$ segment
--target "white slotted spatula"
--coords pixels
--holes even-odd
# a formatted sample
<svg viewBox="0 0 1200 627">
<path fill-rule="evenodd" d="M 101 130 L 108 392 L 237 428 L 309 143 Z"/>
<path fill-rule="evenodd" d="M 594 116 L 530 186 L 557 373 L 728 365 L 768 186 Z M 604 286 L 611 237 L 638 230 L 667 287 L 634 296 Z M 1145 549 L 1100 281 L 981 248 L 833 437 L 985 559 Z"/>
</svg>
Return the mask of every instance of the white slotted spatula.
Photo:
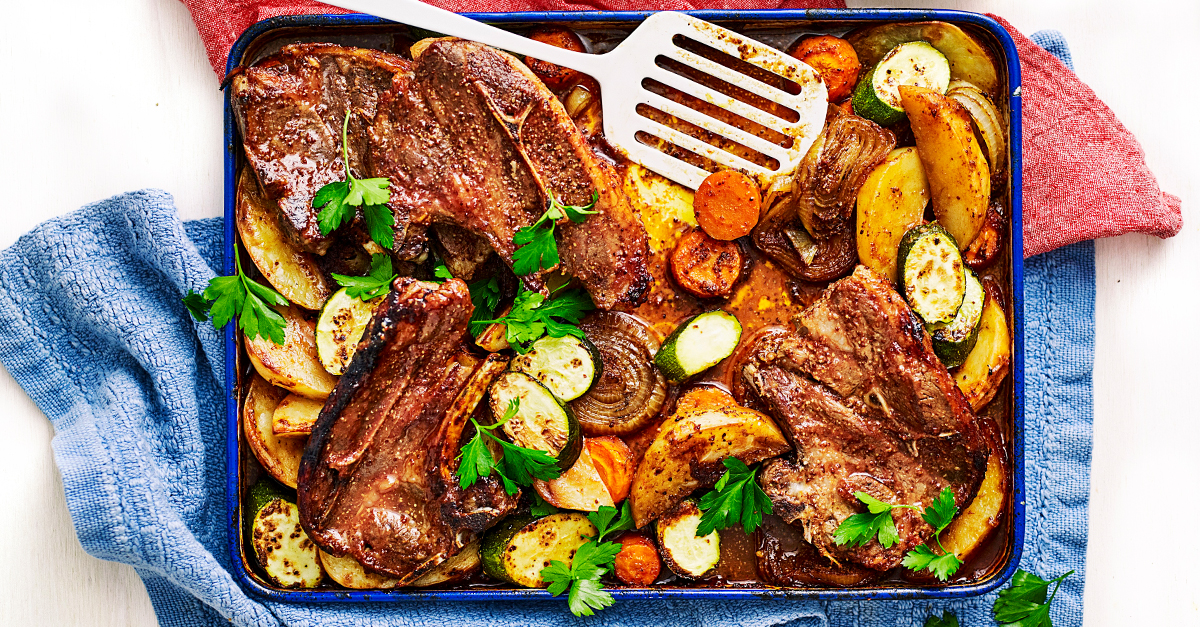
<svg viewBox="0 0 1200 627">
<path fill-rule="evenodd" d="M 823 128 L 827 106 L 827 89 L 812 67 L 771 47 L 705 21 L 677 12 L 654 13 L 612 51 L 598 55 L 563 50 L 414 0 L 323 0 L 328 4 L 473 41 L 522 55 L 526 55 L 588 74 L 600 82 L 605 138 L 633 161 L 665 177 L 695 190 L 710 172 L 638 141 L 637 135 L 645 132 L 721 165 L 743 171 L 767 186 L 773 178 L 793 171 Z M 650 91 L 642 85 L 648 78 L 791 138 L 786 147 Z M 773 169 L 748 160 L 641 115 L 637 105 L 645 104 L 773 159 L 780 165 Z M 787 120 L 657 65 L 656 58 L 665 57 L 793 111 Z M 678 46 L 674 40 L 681 35 L 789 80 L 800 87 L 794 95 Z"/>
</svg>

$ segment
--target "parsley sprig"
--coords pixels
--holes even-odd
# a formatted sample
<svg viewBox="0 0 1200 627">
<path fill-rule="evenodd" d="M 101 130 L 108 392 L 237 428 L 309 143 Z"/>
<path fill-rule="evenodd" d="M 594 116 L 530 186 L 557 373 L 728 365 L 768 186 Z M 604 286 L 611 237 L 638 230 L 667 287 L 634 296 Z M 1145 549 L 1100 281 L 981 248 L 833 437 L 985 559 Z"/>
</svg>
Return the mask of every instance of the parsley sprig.
<svg viewBox="0 0 1200 627">
<path fill-rule="evenodd" d="M 386 254 L 372 254 L 369 275 L 364 277 L 332 274 L 332 276 L 339 285 L 347 288 L 347 295 L 365 301 L 387 294 L 391 287 L 392 282 L 397 276 L 394 272 L 390 256 Z"/>
<path fill-rule="evenodd" d="M 913 505 L 896 505 L 883 502 L 864 492 L 856 492 L 855 497 L 868 506 L 868 512 L 852 515 L 840 524 L 833 535 L 837 545 L 851 544 L 864 545 L 876 538 L 884 548 L 889 548 L 900 540 L 892 514 L 893 509 L 905 508 L 920 512 L 922 519 L 935 529 L 934 539 L 941 554 L 937 553 L 926 544 L 917 547 L 905 554 L 901 565 L 915 571 L 927 570 L 940 580 L 945 582 L 962 565 L 962 561 L 953 553 L 946 550 L 941 544 L 940 533 L 952 522 L 957 511 L 952 490 L 947 486 L 929 507 L 922 509 Z"/>
<path fill-rule="evenodd" d="M 620 512 L 614 507 L 602 506 L 595 512 L 589 513 L 587 517 L 597 529 L 596 535 L 588 538 L 577 550 L 569 565 L 559 560 L 552 560 L 550 565 L 540 572 L 541 578 L 550 584 L 548 590 L 554 597 L 568 591 L 568 607 L 575 616 L 591 616 L 597 610 L 613 605 L 614 600 L 600 581 L 600 577 L 614 568 L 615 558 L 623 546 L 619 543 L 603 540 L 609 535 L 615 532 L 634 528 L 629 501 L 625 501 Z"/>
<path fill-rule="evenodd" d="M 274 310 L 272 306 L 287 306 L 291 303 L 275 290 L 249 278 L 242 270 L 238 249 L 235 243 L 234 254 L 236 273 L 231 276 L 221 276 L 213 278 L 202 294 L 191 291 L 181 299 L 193 317 L 198 321 L 207 321 L 210 315 L 215 328 L 219 330 L 224 327 L 236 316 L 238 320 L 238 326 L 250 340 L 261 336 L 278 345 L 284 345 L 287 322 L 284 317 Z"/>
<path fill-rule="evenodd" d="M 554 194 L 550 193 L 550 206 L 537 221 L 531 225 L 519 228 L 512 241 L 519 247 L 513 254 L 513 270 L 518 276 L 522 276 L 553 268 L 560 261 L 554 233 L 557 221 L 565 218 L 579 224 L 586 220 L 586 216 L 599 213 L 592 210 L 599 198 L 599 193 L 594 191 L 590 204 L 580 206 L 564 205 Z"/>
<path fill-rule="evenodd" d="M 715 485 L 713 490 L 705 494 L 700 500 L 699 507 L 704 512 L 696 532 L 696 536 L 706 536 L 716 530 L 734 526 L 740 521 L 744 530 L 748 534 L 753 532 L 761 523 L 764 515 L 773 513 L 770 499 L 755 480 L 757 468 L 752 469 L 740 460 L 729 456 L 722 462 L 727 469 Z"/>
<path fill-rule="evenodd" d="M 1050 604 L 1057 592 L 1063 580 L 1073 574 L 1073 570 L 1048 581 L 1022 569 L 1013 576 L 1010 588 L 1001 591 L 993 606 L 993 612 L 998 623 L 1003 627 L 1053 627 L 1049 614 Z M 1054 590 L 1047 599 L 1049 584 L 1054 584 Z"/>
<path fill-rule="evenodd" d="M 388 249 L 393 249 L 395 217 L 387 204 L 390 199 L 390 181 L 386 178 L 355 179 L 350 172 L 348 154 L 348 124 L 351 112 L 347 108 L 342 129 L 342 142 L 343 162 L 346 180 L 325 185 L 313 196 L 312 207 L 321 209 L 318 215 L 318 226 L 322 235 L 327 235 L 352 220 L 355 214 L 355 207 L 361 207 L 368 233 L 375 242 Z"/>
<path fill-rule="evenodd" d="M 460 463 L 456 472 L 461 488 L 471 487 L 479 478 L 490 476 L 494 470 L 504 485 L 505 491 L 511 495 L 516 494 L 519 486 L 530 486 L 534 478 L 548 480 L 556 479 L 561 473 L 554 458 L 544 451 L 522 447 L 508 442 L 496 436 L 493 431 L 515 416 L 519 410 L 519 399 L 513 398 L 501 419 L 491 425 L 480 425 L 473 417 L 470 422 L 476 427 L 476 433 L 461 449 L 458 458 Z M 501 446 L 501 457 L 496 459 L 489 448 L 485 436 Z"/>
<path fill-rule="evenodd" d="M 501 289 L 497 277 L 489 277 L 470 282 L 468 288 L 474 308 L 472 317 L 469 324 L 469 332 L 474 336 L 478 336 L 488 324 L 487 320 L 494 316 L 501 297 Z"/>
<path fill-rule="evenodd" d="M 486 320 L 472 320 L 472 324 L 481 325 L 493 323 L 506 324 L 506 339 L 511 347 L 519 353 L 526 353 L 533 342 L 547 334 L 555 338 L 569 335 L 584 338 L 583 332 L 576 326 L 588 311 L 594 309 L 594 305 L 586 291 L 578 289 L 563 292 L 563 287 L 551 292 L 549 298 L 538 292 L 520 289 L 508 314 L 496 319 Z"/>
</svg>

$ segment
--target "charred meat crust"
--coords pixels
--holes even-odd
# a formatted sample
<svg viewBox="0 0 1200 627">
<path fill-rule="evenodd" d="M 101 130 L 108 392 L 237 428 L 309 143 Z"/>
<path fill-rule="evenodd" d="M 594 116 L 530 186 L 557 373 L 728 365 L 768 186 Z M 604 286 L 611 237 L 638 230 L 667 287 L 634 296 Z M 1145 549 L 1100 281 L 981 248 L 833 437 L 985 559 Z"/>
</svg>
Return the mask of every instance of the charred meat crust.
<svg viewBox="0 0 1200 627">
<path fill-rule="evenodd" d="M 861 265 L 852 276 L 832 284 L 820 299 L 796 318 L 796 333 L 767 335 L 755 345 L 741 375 L 748 390 L 780 420 L 797 450 L 795 458 L 773 460 L 765 466 L 759 479 L 783 519 L 803 526 L 805 537 L 826 557 L 884 571 L 898 565 L 904 553 L 927 540 L 934 530 L 910 509 L 893 513 L 901 540 L 886 550 L 875 540 L 862 547 L 838 546 L 833 540 L 834 530 L 850 515 L 865 510 L 853 495 L 860 490 L 892 504 L 929 504 L 945 486 L 951 488 L 960 509 L 969 505 L 982 479 L 990 449 L 971 411 L 948 372 L 933 353 L 928 336 L 905 303 L 885 280 Z"/>
<path fill-rule="evenodd" d="M 463 491 L 452 478 L 461 433 L 491 377 L 504 368 L 506 359 L 497 355 L 481 358 L 468 353 L 463 342 L 472 308 L 465 284 L 455 279 L 439 285 L 401 277 L 376 311 L 357 353 L 320 414 L 302 460 L 299 475 L 298 500 L 302 526 L 314 541 L 332 555 L 350 555 L 370 570 L 400 578 L 402 586 L 458 552 L 477 533 L 499 520 L 516 506 L 516 498 L 506 494 L 495 478 L 486 478 Z"/>
<path fill-rule="evenodd" d="M 313 196 L 324 185 L 344 179 L 341 139 L 342 122 L 347 109 L 351 112 L 348 134 L 350 169 L 355 176 L 370 177 L 366 132 L 375 117 L 380 94 L 390 88 L 394 74 L 404 70 L 409 64 L 401 58 L 378 51 L 319 43 L 287 45 L 278 53 L 235 75 L 231 81 L 231 94 L 248 161 L 270 199 L 279 205 L 283 227 L 300 247 L 320 255 L 329 247 L 330 237 L 321 234 L 317 222 L 318 209 L 312 207 Z"/>
</svg>

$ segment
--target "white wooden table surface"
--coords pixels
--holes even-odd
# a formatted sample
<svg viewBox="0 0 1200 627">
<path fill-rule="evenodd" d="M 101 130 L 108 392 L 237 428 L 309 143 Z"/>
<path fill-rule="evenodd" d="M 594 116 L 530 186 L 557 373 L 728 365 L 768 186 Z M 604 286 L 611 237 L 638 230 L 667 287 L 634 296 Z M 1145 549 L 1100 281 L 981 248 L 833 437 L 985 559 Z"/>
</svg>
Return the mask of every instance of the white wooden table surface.
<svg viewBox="0 0 1200 627">
<path fill-rule="evenodd" d="M 1078 72 L 1140 139 L 1162 187 L 1183 197 L 1184 231 L 1168 242 L 1136 235 L 1098 242 L 1097 259 L 1094 450 L 1084 624 L 1090 627 L 1140 625 L 1200 625 L 1200 547 L 1195 530 L 1200 517 L 1200 412 L 1197 408 L 1200 344 L 1200 190 L 1193 181 L 1200 175 L 1200 83 L 1193 74 L 1200 35 L 1200 3 L 1194 0 L 927 0 L 917 5 L 999 13 L 1027 33 L 1049 27 L 1062 31 L 1070 43 Z M 49 4 L 9 0 L 1 11 L 6 23 L 0 45 L 0 186 L 3 190 L 0 248 L 45 219 L 124 191 L 153 186 L 173 193 L 183 219 L 221 215 L 221 96 L 186 8 L 175 0 L 71 0 Z M 6 372 L 0 373 L 0 626 L 155 626 L 155 617 L 144 588 L 131 568 L 87 556 L 75 536 L 51 454 L 51 425 Z M 851 2 L 852 6 L 903 6 L 908 2 Z"/>
</svg>

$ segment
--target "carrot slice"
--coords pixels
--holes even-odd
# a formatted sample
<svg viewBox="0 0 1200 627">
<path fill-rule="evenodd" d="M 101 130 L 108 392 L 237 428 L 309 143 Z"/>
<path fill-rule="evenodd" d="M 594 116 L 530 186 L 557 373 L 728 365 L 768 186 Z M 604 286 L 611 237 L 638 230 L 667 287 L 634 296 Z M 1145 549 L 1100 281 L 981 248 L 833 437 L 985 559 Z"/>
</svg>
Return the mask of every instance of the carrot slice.
<svg viewBox="0 0 1200 627">
<path fill-rule="evenodd" d="M 757 184 L 747 176 L 735 170 L 722 170 L 710 175 L 704 180 L 696 191 L 694 199 L 694 212 L 701 228 L 710 236 L 719 240 L 731 240 L 748 235 L 759 220 L 761 197 Z"/>
<path fill-rule="evenodd" d="M 623 546 L 614 561 L 614 574 L 619 580 L 628 585 L 636 585 L 647 586 L 653 583 L 657 579 L 661 569 L 661 563 L 655 545 L 645 536 L 636 532 L 627 532 L 616 540 Z"/>
<path fill-rule="evenodd" d="M 829 102 L 836 102 L 850 95 L 857 82 L 862 68 L 855 50 L 846 40 L 834 36 L 824 35 L 802 39 L 792 46 L 788 53 L 809 65 L 820 75 L 827 87 Z"/>
<path fill-rule="evenodd" d="M 697 229 L 689 232 L 682 237 L 671 255 L 671 268 L 676 281 L 682 288 L 699 297 L 706 298 L 728 296 L 741 275 L 744 263 L 744 256 L 737 242 L 716 240 L 709 236 L 702 230 Z"/>
<path fill-rule="evenodd" d="M 627 445 L 619 438 L 614 435 L 585 439 L 585 446 L 602 481 L 608 489 L 614 503 L 619 503 L 628 496 L 634 473 L 633 454 Z"/>
</svg>

